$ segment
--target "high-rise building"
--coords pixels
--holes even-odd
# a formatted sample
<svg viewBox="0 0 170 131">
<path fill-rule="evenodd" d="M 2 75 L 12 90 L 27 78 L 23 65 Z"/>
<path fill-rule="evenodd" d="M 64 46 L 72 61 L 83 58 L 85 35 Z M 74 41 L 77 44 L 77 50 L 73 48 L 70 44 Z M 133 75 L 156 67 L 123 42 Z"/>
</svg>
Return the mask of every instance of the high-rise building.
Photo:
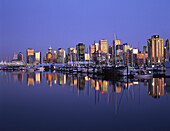
<svg viewBox="0 0 170 131">
<path fill-rule="evenodd" d="M 113 53 L 113 49 L 112 46 L 109 46 L 108 49 L 108 53 L 111 54 Z"/>
<path fill-rule="evenodd" d="M 119 40 L 113 40 L 113 52 L 115 52 L 116 48 L 117 45 L 121 45 L 121 41 Z"/>
<path fill-rule="evenodd" d="M 14 53 L 13 60 L 12 58 L 11 63 L 16 64 L 22 64 L 20 65 L 25 64 L 23 57 L 23 54 L 21 52 L 18 54 Z"/>
<path fill-rule="evenodd" d="M 64 49 L 60 48 L 57 50 L 57 63 L 65 63 L 66 61 L 66 53 Z"/>
<path fill-rule="evenodd" d="M 24 61 L 23 56 L 24 55 L 20 52 L 19 51 L 18 57 L 18 61 Z"/>
<path fill-rule="evenodd" d="M 52 57 L 52 48 L 50 46 L 46 55 L 47 60 L 51 59 Z"/>
<path fill-rule="evenodd" d="M 116 60 L 115 58 L 116 65 L 117 63 L 122 64 L 123 60 L 123 45 L 116 45 Z"/>
<path fill-rule="evenodd" d="M 143 61 L 144 65 L 148 65 L 148 46 L 143 46 L 143 51 L 144 57 Z"/>
<path fill-rule="evenodd" d="M 40 64 L 41 62 L 41 52 L 35 52 L 35 63 Z"/>
<path fill-rule="evenodd" d="M 30 48 L 28 48 L 26 52 L 27 56 L 27 63 L 29 64 L 33 64 L 35 60 L 34 54 L 34 50 Z"/>
<path fill-rule="evenodd" d="M 139 53 L 139 49 L 135 48 L 133 49 L 132 50 L 133 54 L 138 54 Z"/>
<path fill-rule="evenodd" d="M 57 54 L 55 50 L 52 56 L 53 62 L 53 63 L 57 63 Z"/>
<path fill-rule="evenodd" d="M 166 42 L 166 46 L 165 44 L 166 48 L 166 61 L 170 61 L 170 39 L 167 39 Z"/>
<path fill-rule="evenodd" d="M 67 61 L 76 61 L 77 59 L 77 50 L 74 48 L 68 48 L 67 51 Z"/>
<path fill-rule="evenodd" d="M 108 48 L 107 50 L 108 47 L 107 40 L 103 39 L 101 40 L 99 40 L 99 50 L 101 50 L 103 52 L 107 53 Z"/>
<path fill-rule="evenodd" d="M 85 45 L 83 43 L 79 43 L 76 47 L 77 51 L 77 55 L 78 61 L 84 61 L 85 59 Z"/>
<path fill-rule="evenodd" d="M 85 61 L 89 61 L 89 53 L 85 52 Z"/>
<path fill-rule="evenodd" d="M 95 45 L 90 45 L 89 49 L 90 51 L 90 57 L 92 57 L 92 54 L 95 52 L 96 48 L 95 50 Z"/>
<path fill-rule="evenodd" d="M 163 38 L 159 38 L 159 35 L 153 35 L 152 38 L 147 40 L 148 44 L 148 61 L 150 65 L 153 64 L 164 64 L 164 47 L 163 42 L 164 44 L 164 40 Z"/>
<path fill-rule="evenodd" d="M 128 53 L 126 52 L 130 49 L 130 45 L 128 43 L 124 43 L 123 46 L 123 53 Z"/>
<path fill-rule="evenodd" d="M 96 51 L 100 50 L 99 49 L 99 43 L 96 43 L 94 40 L 95 50 Z"/>
<path fill-rule="evenodd" d="M 144 53 L 148 53 L 148 46 L 143 46 L 143 51 Z"/>
</svg>

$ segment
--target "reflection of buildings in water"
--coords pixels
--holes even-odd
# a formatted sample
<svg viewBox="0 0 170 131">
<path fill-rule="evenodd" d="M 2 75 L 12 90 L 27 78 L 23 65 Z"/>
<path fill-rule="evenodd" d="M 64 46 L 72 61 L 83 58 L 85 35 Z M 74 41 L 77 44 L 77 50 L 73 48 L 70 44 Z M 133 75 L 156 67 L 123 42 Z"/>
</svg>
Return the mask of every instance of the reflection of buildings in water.
<svg viewBox="0 0 170 131">
<path fill-rule="evenodd" d="M 57 82 L 57 74 L 53 73 L 53 78 L 55 85 Z"/>
<path fill-rule="evenodd" d="M 165 78 L 165 90 L 166 94 L 170 94 L 170 78 Z"/>
<path fill-rule="evenodd" d="M 95 88 L 96 92 L 98 90 L 100 90 L 99 81 L 96 80 L 95 83 Z"/>
<path fill-rule="evenodd" d="M 101 84 L 101 92 L 104 93 L 108 92 L 108 82 L 109 81 L 103 80 Z"/>
<path fill-rule="evenodd" d="M 40 84 L 41 82 L 41 73 L 39 72 L 40 73 L 35 73 L 35 78 L 36 84 Z"/>
<path fill-rule="evenodd" d="M 74 77 L 74 86 L 77 86 L 77 78 Z"/>
<path fill-rule="evenodd" d="M 85 86 L 85 77 L 83 76 L 79 76 L 81 77 L 77 77 L 77 88 L 80 90 L 84 90 Z"/>
<path fill-rule="evenodd" d="M 58 79 L 58 84 L 61 85 L 65 85 L 66 83 L 66 74 L 58 74 L 57 77 L 58 75 L 57 81 Z"/>
<path fill-rule="evenodd" d="M 53 74 L 49 73 L 47 75 L 47 81 L 48 81 L 50 86 L 52 86 L 52 75 Z"/>
<path fill-rule="evenodd" d="M 34 86 L 35 73 L 33 72 L 29 72 L 31 73 L 27 73 L 27 85 L 30 86 Z"/>
<path fill-rule="evenodd" d="M 77 86 L 77 77 L 73 76 L 68 76 L 67 78 L 67 82 L 68 86 Z"/>
<path fill-rule="evenodd" d="M 90 80 L 90 77 L 86 76 L 85 75 L 85 80 L 88 81 Z"/>
<path fill-rule="evenodd" d="M 148 84 L 147 80 L 144 80 L 144 86 L 148 86 Z"/>
<path fill-rule="evenodd" d="M 73 76 L 70 76 L 70 74 L 67 78 L 67 82 L 68 86 L 73 86 L 74 85 L 74 81 L 72 80 L 74 80 Z"/>
<path fill-rule="evenodd" d="M 148 94 L 153 96 L 155 98 L 159 98 L 159 97 L 164 95 L 164 78 L 154 78 L 150 80 L 149 79 L 148 93 Z"/>
<path fill-rule="evenodd" d="M 133 84 L 134 85 L 138 85 L 140 83 L 138 81 L 134 81 Z"/>
<path fill-rule="evenodd" d="M 127 82 L 123 82 L 122 84 L 123 88 L 127 88 L 133 85 L 133 83 L 128 81 L 128 84 Z"/>
<path fill-rule="evenodd" d="M 15 82 L 16 81 L 21 81 L 22 82 L 24 78 L 24 72 L 12 72 L 12 74 Z"/>
<path fill-rule="evenodd" d="M 116 82 L 114 88 L 115 86 L 114 91 L 116 93 L 121 93 L 121 89 L 122 83 L 120 82 Z"/>
<path fill-rule="evenodd" d="M 91 87 L 95 87 L 95 80 L 93 79 L 90 80 L 90 85 Z"/>
</svg>

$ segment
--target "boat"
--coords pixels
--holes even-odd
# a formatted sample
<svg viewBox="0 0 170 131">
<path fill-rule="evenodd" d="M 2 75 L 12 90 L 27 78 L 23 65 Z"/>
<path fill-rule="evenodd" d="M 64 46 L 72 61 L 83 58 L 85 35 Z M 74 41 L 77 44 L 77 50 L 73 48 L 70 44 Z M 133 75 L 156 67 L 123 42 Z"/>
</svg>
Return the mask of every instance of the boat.
<svg viewBox="0 0 170 131">
<path fill-rule="evenodd" d="M 124 67 L 121 67 L 120 69 L 116 69 L 120 71 L 120 75 L 122 75 L 122 76 L 127 76 L 127 75 L 134 75 L 136 70 L 134 67 L 130 67 L 130 66 L 128 66 L 128 70 L 127 70 L 127 66 Z M 128 71 L 128 72 L 127 72 Z"/>
<path fill-rule="evenodd" d="M 43 72 L 45 68 L 41 66 L 37 68 L 37 70 Z"/>
<path fill-rule="evenodd" d="M 88 69 L 84 67 L 84 69 L 83 67 L 81 71 L 84 73 L 88 72 Z"/>
<path fill-rule="evenodd" d="M 93 68 L 89 68 L 88 71 L 88 73 L 93 73 Z"/>
<path fill-rule="evenodd" d="M 153 73 L 150 71 L 143 70 L 139 70 L 135 72 L 134 78 L 141 79 L 149 79 L 153 78 Z"/>
<path fill-rule="evenodd" d="M 27 71 L 30 72 L 34 72 L 34 69 L 32 68 L 27 68 Z"/>
</svg>

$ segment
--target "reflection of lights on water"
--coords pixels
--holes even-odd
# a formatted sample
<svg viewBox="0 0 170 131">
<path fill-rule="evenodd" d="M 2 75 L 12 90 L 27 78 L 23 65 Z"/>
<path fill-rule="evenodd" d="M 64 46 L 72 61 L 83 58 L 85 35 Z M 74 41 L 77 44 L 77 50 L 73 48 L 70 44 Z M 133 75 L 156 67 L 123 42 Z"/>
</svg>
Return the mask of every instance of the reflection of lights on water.
<svg viewBox="0 0 170 131">
<path fill-rule="evenodd" d="M 160 96 L 160 91 L 159 94 Z"/>
<path fill-rule="evenodd" d="M 85 80 L 87 81 L 91 79 L 87 76 L 85 76 Z"/>
<path fill-rule="evenodd" d="M 54 80 L 54 84 L 58 83 L 56 82 L 58 81 Z"/>
<path fill-rule="evenodd" d="M 150 96 L 150 91 L 148 93 Z"/>
<path fill-rule="evenodd" d="M 152 86 L 154 86 L 154 82 L 153 81 Z"/>
<path fill-rule="evenodd" d="M 136 85 L 140 83 L 138 82 L 133 82 L 134 86 L 136 83 Z"/>
</svg>

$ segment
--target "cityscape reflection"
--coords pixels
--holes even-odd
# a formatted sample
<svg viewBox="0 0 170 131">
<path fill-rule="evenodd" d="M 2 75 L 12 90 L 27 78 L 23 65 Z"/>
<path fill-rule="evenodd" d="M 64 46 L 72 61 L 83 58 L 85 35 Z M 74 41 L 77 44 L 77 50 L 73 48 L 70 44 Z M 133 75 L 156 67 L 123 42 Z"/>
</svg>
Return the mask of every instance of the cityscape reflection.
<svg viewBox="0 0 170 131">
<path fill-rule="evenodd" d="M 95 97 L 97 97 L 96 92 L 100 94 L 109 94 L 107 95 L 114 94 L 120 94 L 125 90 L 134 90 L 134 86 L 138 86 L 139 88 L 142 83 L 147 90 L 147 94 L 153 97 L 154 98 L 159 98 L 164 95 L 169 94 L 170 90 L 168 87 L 170 87 L 170 78 L 153 78 L 149 80 L 147 80 L 127 79 L 126 76 L 116 80 L 114 79 L 104 79 L 103 76 L 95 76 L 97 75 L 88 76 L 88 74 L 75 74 L 77 75 L 52 72 L 43 72 L 45 73 L 39 72 L 12 72 L 13 79 L 15 82 L 18 81 L 23 82 L 25 75 L 27 82 L 27 86 L 36 86 L 35 83 L 37 84 L 41 84 L 42 82 L 42 77 L 45 78 L 49 86 L 51 87 L 54 85 L 56 85 L 68 87 L 74 87 L 74 94 L 76 90 L 78 94 L 80 90 L 81 91 L 84 91 L 90 88 L 90 89 L 95 91 Z"/>
</svg>

